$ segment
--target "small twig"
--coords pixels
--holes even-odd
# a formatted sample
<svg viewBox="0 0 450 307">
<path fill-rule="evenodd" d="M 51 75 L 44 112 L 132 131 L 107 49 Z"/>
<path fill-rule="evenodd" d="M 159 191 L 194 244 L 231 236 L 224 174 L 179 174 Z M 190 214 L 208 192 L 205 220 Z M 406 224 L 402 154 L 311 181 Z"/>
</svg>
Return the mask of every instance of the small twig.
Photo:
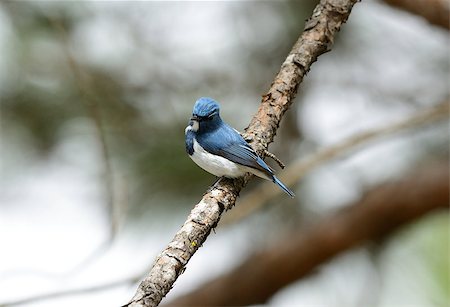
<svg viewBox="0 0 450 307">
<path fill-rule="evenodd" d="M 137 282 L 141 278 L 143 274 L 141 273 L 138 275 L 124 278 L 124 279 L 86 287 L 52 292 L 50 293 L 40 294 L 21 299 L 0 303 L 0 307 L 8 307 L 26 304 L 46 300 L 72 295 L 77 295 L 107 290 L 108 289 L 121 286 L 128 284 L 133 284 Z"/>
<path fill-rule="evenodd" d="M 264 155 L 271 158 L 272 159 L 283 169 L 285 168 L 285 164 L 278 158 L 272 153 L 267 150 L 264 150 Z"/>
<path fill-rule="evenodd" d="M 450 100 L 447 100 L 436 106 L 420 111 L 414 115 L 402 121 L 379 128 L 369 130 L 355 135 L 335 145 L 322 149 L 308 157 L 302 157 L 295 161 L 285 170 L 278 175 L 281 180 L 290 186 L 294 185 L 310 171 L 318 166 L 353 150 L 359 146 L 380 137 L 396 133 L 402 130 L 413 128 L 448 118 Z M 271 199 L 280 194 L 277 188 L 275 189 L 269 184 L 262 182 L 259 186 L 243 197 L 240 202 L 239 210 L 234 210 L 226 215 L 221 223 L 221 226 L 236 222 L 250 215 L 267 203 Z"/>
</svg>

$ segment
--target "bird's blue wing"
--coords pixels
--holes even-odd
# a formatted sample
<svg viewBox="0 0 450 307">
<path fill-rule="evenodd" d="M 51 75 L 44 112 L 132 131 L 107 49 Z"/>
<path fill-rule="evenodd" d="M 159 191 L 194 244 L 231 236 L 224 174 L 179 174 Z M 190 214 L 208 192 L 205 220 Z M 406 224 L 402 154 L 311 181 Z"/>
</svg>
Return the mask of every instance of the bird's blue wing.
<svg viewBox="0 0 450 307">
<path fill-rule="evenodd" d="M 221 156 L 229 160 L 238 164 L 257 169 L 265 173 L 270 177 L 272 177 L 273 173 L 272 169 L 263 161 L 242 137 L 237 131 L 225 124 L 221 128 L 216 130 L 212 133 L 204 135 L 203 137 L 197 138 L 203 148 L 210 153 Z"/>
<path fill-rule="evenodd" d="M 203 148 L 205 150 L 210 153 L 223 157 L 235 163 L 256 169 L 267 175 L 268 179 L 272 180 L 276 184 L 292 198 L 296 195 L 290 190 L 275 176 L 273 171 L 256 153 L 237 131 L 223 123 L 221 127 L 210 133 L 202 134 L 196 136 L 196 139 Z"/>
<path fill-rule="evenodd" d="M 231 145 L 219 151 L 220 155 L 236 163 L 243 165 L 260 170 L 269 175 L 273 175 L 273 171 L 270 168 L 254 151 L 249 145 L 245 144 L 246 145 L 238 144 L 231 144 Z"/>
<path fill-rule="evenodd" d="M 237 144 L 235 143 L 219 151 L 220 155 L 236 163 L 260 170 L 269 177 L 266 179 L 270 179 L 282 189 L 286 193 L 291 197 L 293 197 L 296 195 L 288 188 L 275 176 L 273 171 L 254 151 L 244 140 L 245 144 Z"/>
</svg>

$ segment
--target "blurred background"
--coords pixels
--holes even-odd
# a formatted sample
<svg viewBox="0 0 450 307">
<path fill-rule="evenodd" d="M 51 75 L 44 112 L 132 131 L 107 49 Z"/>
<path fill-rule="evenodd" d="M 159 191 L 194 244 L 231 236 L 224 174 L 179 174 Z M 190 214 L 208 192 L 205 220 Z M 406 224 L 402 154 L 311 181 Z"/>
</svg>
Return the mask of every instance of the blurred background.
<svg viewBox="0 0 450 307">
<path fill-rule="evenodd" d="M 196 100 L 205 95 L 220 101 L 222 118 L 240 131 L 246 127 L 317 2 L 307 1 L 253 2 L 85 2 L 4 1 L 0 5 L 0 56 L 1 146 L 0 207 L 0 306 L 118 306 L 129 301 L 157 254 L 166 246 L 214 179 L 190 160 L 184 150 L 184 131 Z M 332 51 L 320 57 L 301 85 L 294 104 L 286 114 L 271 149 L 289 168 L 297 161 L 366 131 L 387 127 L 436 106 L 449 103 L 449 27 L 433 25 L 424 18 L 379 1 L 369 0 L 357 4 L 336 40 Z M 168 302 L 233 269 L 259 250 L 267 250 L 292 230 L 301 230 L 356 204 L 376 187 L 407 178 L 433 165 L 448 170 L 449 138 L 448 118 L 444 117 L 363 144 L 314 166 L 291 186 L 298 197 L 274 196 L 247 216 L 231 215 L 245 209 L 238 201 L 228 218 L 196 253 L 164 302 Z M 308 276 L 282 287 L 265 303 L 272 306 L 447 306 L 449 299 L 449 228 L 448 209 L 426 213 L 387 237 L 349 249 L 313 270 Z M 256 178 L 241 193 L 243 199 L 263 183 Z"/>
</svg>

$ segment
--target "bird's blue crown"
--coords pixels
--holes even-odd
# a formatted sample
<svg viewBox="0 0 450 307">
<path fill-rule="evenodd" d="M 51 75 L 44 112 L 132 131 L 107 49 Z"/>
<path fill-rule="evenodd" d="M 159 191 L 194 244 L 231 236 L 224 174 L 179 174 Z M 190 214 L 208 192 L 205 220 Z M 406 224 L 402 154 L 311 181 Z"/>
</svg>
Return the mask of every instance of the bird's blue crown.
<svg viewBox="0 0 450 307">
<path fill-rule="evenodd" d="M 203 98 L 198 99 L 195 104 L 193 110 L 193 115 L 195 115 L 201 117 L 206 117 L 215 113 L 219 113 L 220 106 L 219 105 L 214 99 L 206 97 L 201 97 Z"/>
</svg>

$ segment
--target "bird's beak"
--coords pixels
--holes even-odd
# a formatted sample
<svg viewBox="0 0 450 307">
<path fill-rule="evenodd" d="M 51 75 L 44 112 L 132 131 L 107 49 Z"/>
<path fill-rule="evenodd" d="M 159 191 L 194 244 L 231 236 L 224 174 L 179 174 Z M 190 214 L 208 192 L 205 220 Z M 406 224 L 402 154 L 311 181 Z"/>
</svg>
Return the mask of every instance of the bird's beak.
<svg viewBox="0 0 450 307">
<path fill-rule="evenodd" d="M 197 115 L 193 115 L 190 119 L 192 121 L 199 121 L 199 117 Z"/>
</svg>

